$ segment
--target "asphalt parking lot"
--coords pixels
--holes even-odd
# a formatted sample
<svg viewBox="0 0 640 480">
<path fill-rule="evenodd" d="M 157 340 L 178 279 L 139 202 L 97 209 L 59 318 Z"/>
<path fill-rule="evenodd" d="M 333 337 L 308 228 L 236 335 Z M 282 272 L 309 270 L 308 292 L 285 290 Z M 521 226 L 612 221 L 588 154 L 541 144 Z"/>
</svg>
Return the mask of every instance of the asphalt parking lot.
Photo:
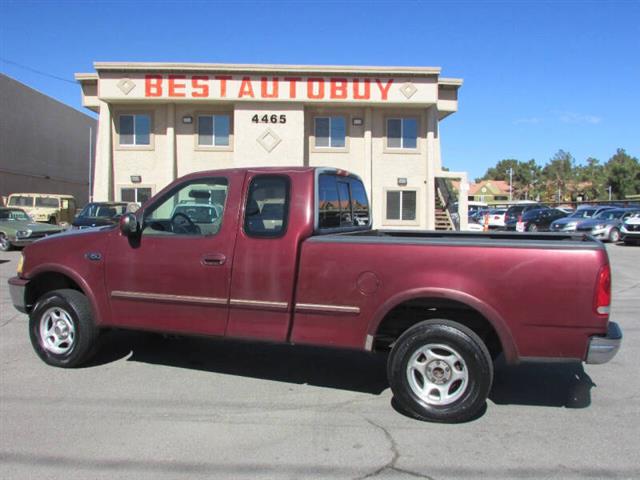
<svg viewBox="0 0 640 480">
<path fill-rule="evenodd" d="M 94 479 L 259 478 L 405 479 L 640 478 L 637 435 L 640 430 L 640 329 L 637 322 L 640 309 L 640 247 L 607 246 L 613 266 L 613 319 L 621 323 L 625 336 L 622 349 L 614 361 L 604 365 L 525 365 L 513 368 L 499 367 L 486 412 L 474 421 L 457 425 L 426 424 L 406 417 L 394 410 L 385 377 L 384 359 L 358 353 L 286 346 L 169 338 L 139 333 L 111 332 L 105 336 L 103 348 L 91 366 L 74 370 L 55 369 L 42 363 L 30 349 L 25 316 L 12 309 L 6 282 L 15 270 L 19 252 L 0 253 L 0 478 Z"/>
</svg>

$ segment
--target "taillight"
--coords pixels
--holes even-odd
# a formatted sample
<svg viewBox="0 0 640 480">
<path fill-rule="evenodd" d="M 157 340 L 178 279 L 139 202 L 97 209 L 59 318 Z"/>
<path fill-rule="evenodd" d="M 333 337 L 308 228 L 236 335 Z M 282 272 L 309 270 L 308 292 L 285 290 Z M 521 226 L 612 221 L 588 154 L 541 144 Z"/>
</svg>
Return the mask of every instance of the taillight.
<svg viewBox="0 0 640 480">
<path fill-rule="evenodd" d="M 594 308 L 597 314 L 605 316 L 608 316 L 610 308 L 611 298 L 611 273 L 609 264 L 602 266 L 598 274 L 596 290 Z"/>
</svg>

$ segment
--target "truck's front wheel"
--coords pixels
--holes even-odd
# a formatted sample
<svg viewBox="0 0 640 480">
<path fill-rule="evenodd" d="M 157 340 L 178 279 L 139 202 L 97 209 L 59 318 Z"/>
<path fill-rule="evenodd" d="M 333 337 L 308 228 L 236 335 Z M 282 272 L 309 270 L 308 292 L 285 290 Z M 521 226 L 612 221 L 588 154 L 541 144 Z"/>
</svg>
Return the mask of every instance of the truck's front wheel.
<svg viewBox="0 0 640 480">
<path fill-rule="evenodd" d="M 473 418 L 485 404 L 491 387 L 493 376 L 493 365 L 489 351 L 481 339 L 470 329 L 453 321 L 433 319 L 421 322 L 415 325 L 402 334 L 396 342 L 389 357 L 388 364 L 388 372 L 389 382 L 396 401 L 407 413 L 421 420 L 453 423 L 466 421 Z"/>
<path fill-rule="evenodd" d="M 93 352 L 93 348 L 96 342 L 98 331 L 94 324 L 88 299 L 79 291 L 68 289 L 62 289 L 49 292 L 39 299 L 35 308 L 30 314 L 29 326 L 32 345 L 39 357 L 49 365 L 66 368 L 80 366 L 88 360 Z"/>
</svg>

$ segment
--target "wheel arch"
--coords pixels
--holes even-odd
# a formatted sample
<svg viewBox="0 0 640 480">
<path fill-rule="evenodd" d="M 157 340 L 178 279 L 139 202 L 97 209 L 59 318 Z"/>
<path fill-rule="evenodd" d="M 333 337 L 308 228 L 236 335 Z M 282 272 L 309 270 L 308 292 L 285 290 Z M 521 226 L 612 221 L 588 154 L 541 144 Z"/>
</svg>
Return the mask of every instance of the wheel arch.
<svg viewBox="0 0 640 480">
<path fill-rule="evenodd" d="M 434 310 L 434 316 L 425 318 L 421 313 L 419 318 L 416 316 L 398 327 L 394 334 L 398 336 L 419 321 L 429 318 L 444 318 L 437 309 L 444 310 L 449 315 L 446 319 L 456 321 L 475 330 L 489 328 L 499 343 L 499 348 L 508 363 L 517 363 L 519 355 L 507 323 L 493 307 L 475 297 L 464 292 L 443 288 L 426 288 L 424 289 L 415 289 L 400 293 L 387 300 L 377 311 L 370 322 L 367 333 L 367 349 L 372 350 L 376 348 L 376 342 L 386 335 L 385 328 L 397 321 L 396 314 L 408 308 L 418 312 L 425 313 Z"/>
<path fill-rule="evenodd" d="M 40 298 L 46 293 L 54 290 L 66 288 L 76 290 L 84 294 L 87 298 L 91 307 L 91 312 L 97 326 L 101 323 L 102 318 L 97 307 L 96 299 L 93 291 L 82 277 L 74 271 L 64 266 L 51 264 L 43 264 L 29 274 L 29 282 L 27 285 L 25 293 L 25 303 L 32 309 Z"/>
</svg>

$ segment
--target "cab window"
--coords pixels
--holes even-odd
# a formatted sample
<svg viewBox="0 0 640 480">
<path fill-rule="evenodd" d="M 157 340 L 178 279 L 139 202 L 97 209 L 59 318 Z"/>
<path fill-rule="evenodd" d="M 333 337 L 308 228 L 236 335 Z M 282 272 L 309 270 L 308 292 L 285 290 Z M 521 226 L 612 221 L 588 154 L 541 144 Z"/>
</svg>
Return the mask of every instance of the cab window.
<svg viewBox="0 0 640 480">
<path fill-rule="evenodd" d="M 162 198 L 145 212 L 143 224 L 143 235 L 173 236 L 177 235 L 196 236 L 211 236 L 217 234 L 221 227 L 228 189 L 228 181 L 224 178 L 214 178 L 210 179 L 198 179 L 179 186 Z"/>
<path fill-rule="evenodd" d="M 289 182 L 288 177 L 268 175 L 261 175 L 254 178 L 250 184 L 245 211 L 244 230 L 247 235 L 253 237 L 278 237 L 284 235 L 287 224 L 289 204 Z"/>
<path fill-rule="evenodd" d="M 368 226 L 369 222 L 369 207 L 366 192 L 361 181 L 356 178 L 331 174 L 320 174 L 318 181 L 318 229 L 330 229 L 347 227 Z"/>
</svg>

